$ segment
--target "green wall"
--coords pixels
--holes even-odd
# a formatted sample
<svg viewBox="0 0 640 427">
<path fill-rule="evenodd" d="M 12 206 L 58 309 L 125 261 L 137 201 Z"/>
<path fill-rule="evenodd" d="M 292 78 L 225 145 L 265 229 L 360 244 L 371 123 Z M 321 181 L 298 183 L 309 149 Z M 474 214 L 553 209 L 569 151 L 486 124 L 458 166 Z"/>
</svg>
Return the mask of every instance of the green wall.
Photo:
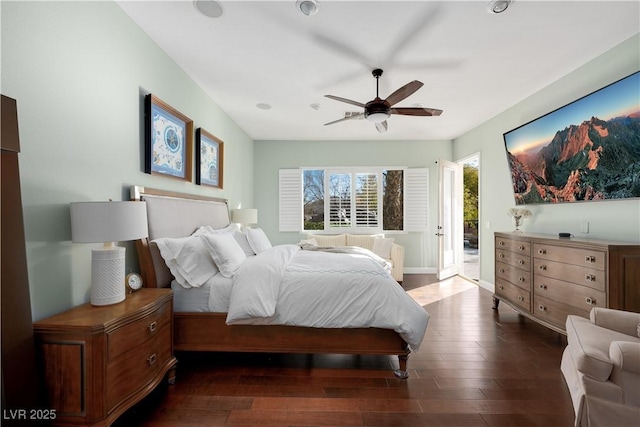
<svg viewBox="0 0 640 427">
<path fill-rule="evenodd" d="M 488 287 L 493 287 L 494 269 L 493 253 L 494 249 L 493 232 L 514 230 L 511 219 L 507 214 L 508 209 L 515 206 L 503 138 L 504 133 L 605 86 L 640 69 L 640 35 L 636 35 L 526 99 L 454 141 L 454 159 L 460 159 L 479 151 L 481 160 L 480 181 L 480 216 L 481 282 Z M 584 202 L 553 205 L 528 205 L 534 216 L 524 221 L 523 231 L 556 234 L 560 232 L 569 232 L 578 237 L 640 242 L 640 200 Z M 589 222 L 589 234 L 582 234 L 580 225 L 583 220 Z"/>
<path fill-rule="evenodd" d="M 384 141 L 376 140 L 377 131 L 372 130 L 372 139 L 368 141 L 256 141 L 254 146 L 255 160 L 254 178 L 256 183 L 255 200 L 259 215 L 259 225 L 263 228 L 274 244 L 294 243 L 300 240 L 304 235 L 297 233 L 281 233 L 278 229 L 278 169 L 306 166 L 392 166 L 425 167 L 430 170 L 429 201 L 429 230 L 422 233 L 388 234 L 399 244 L 405 246 L 405 267 L 419 272 L 429 267 L 431 272 L 437 263 L 437 240 L 435 236 L 435 228 L 437 224 L 438 191 L 437 184 L 437 159 L 452 160 L 452 141 Z"/>
<path fill-rule="evenodd" d="M 91 245 L 70 243 L 69 203 L 75 201 L 126 200 L 128 186 L 137 185 L 228 198 L 231 204 L 253 205 L 253 141 L 113 2 L 29 2 L 1 2 L 1 92 L 17 100 L 21 145 L 20 164 L 29 275 L 33 316 L 35 320 L 87 301 L 89 297 Z M 143 174 L 143 95 L 153 93 L 193 120 L 195 127 L 203 127 L 225 142 L 224 189 L 218 190 L 168 178 Z M 127 267 L 137 268 L 133 244 L 127 243 Z"/>
</svg>

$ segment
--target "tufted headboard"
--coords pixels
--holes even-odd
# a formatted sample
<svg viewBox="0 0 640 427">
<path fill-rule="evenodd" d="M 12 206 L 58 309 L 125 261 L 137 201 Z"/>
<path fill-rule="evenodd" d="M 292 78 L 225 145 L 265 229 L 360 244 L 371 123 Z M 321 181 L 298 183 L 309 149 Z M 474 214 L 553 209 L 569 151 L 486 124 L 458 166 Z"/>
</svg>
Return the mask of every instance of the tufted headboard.
<svg viewBox="0 0 640 427">
<path fill-rule="evenodd" d="M 140 268 L 145 287 L 169 287 L 173 277 L 161 256 L 158 247 L 152 240 L 162 237 L 169 237 L 176 238 L 189 236 L 202 225 L 209 225 L 216 229 L 223 228 L 230 223 L 228 204 L 226 199 L 172 192 L 136 186 L 131 186 L 131 200 L 146 202 L 149 237 L 136 241 L 136 246 Z"/>
</svg>

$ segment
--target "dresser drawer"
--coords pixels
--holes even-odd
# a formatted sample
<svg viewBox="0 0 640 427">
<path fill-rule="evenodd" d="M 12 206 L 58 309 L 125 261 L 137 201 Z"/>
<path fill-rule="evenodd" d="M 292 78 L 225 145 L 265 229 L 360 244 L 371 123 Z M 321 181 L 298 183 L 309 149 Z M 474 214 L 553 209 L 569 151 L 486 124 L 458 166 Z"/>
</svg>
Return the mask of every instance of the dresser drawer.
<svg viewBox="0 0 640 427">
<path fill-rule="evenodd" d="M 501 279 L 496 279 L 495 293 L 496 295 L 509 301 L 524 310 L 530 313 L 530 292 L 526 291 L 521 288 Z"/>
<path fill-rule="evenodd" d="M 157 335 L 164 325 L 169 324 L 172 316 L 170 304 L 163 304 L 159 308 L 143 318 L 119 328 L 107 334 L 108 346 L 108 360 L 112 360 L 132 348 Z"/>
<path fill-rule="evenodd" d="M 497 249 L 496 252 L 496 261 L 500 262 L 505 263 L 523 270 L 530 271 L 530 256 L 519 253 L 516 253 L 505 250 Z"/>
<path fill-rule="evenodd" d="M 148 340 L 135 348 L 123 354 L 107 365 L 107 382 L 106 386 L 107 394 L 107 410 L 109 411 L 117 405 L 122 399 L 127 399 L 129 395 L 151 381 L 172 356 L 171 329 L 170 324 L 165 324 L 152 339 Z"/>
<path fill-rule="evenodd" d="M 522 241 L 502 238 L 497 236 L 495 239 L 495 250 L 502 249 L 512 252 L 522 254 L 526 256 L 530 256 L 531 243 L 526 241 Z"/>
<path fill-rule="evenodd" d="M 534 295 L 534 303 L 532 313 L 537 317 L 545 321 L 553 324 L 560 328 L 565 329 L 567 315 L 571 314 L 589 318 L 589 310 L 585 311 L 553 300 L 542 297 L 538 295 Z"/>
<path fill-rule="evenodd" d="M 604 270 L 605 266 L 605 252 L 593 250 L 585 249 L 568 248 L 564 247 L 538 243 L 534 243 L 534 257 L 541 259 L 558 261 L 559 262 L 581 266 L 600 270 Z"/>
<path fill-rule="evenodd" d="M 538 275 L 535 275 L 534 282 L 534 294 L 555 301 L 560 301 L 581 310 L 589 311 L 594 307 L 606 307 L 606 293 L 592 288 Z"/>
<path fill-rule="evenodd" d="M 606 284 L 605 273 L 601 270 L 569 264 L 535 258 L 534 261 L 534 282 L 536 275 L 559 279 L 565 281 L 592 288 L 604 292 Z"/>
<path fill-rule="evenodd" d="M 530 271 L 523 270 L 514 267 L 508 264 L 496 262 L 496 277 L 503 279 L 525 290 L 530 290 L 530 285 L 531 281 L 530 279 L 531 275 Z"/>
</svg>

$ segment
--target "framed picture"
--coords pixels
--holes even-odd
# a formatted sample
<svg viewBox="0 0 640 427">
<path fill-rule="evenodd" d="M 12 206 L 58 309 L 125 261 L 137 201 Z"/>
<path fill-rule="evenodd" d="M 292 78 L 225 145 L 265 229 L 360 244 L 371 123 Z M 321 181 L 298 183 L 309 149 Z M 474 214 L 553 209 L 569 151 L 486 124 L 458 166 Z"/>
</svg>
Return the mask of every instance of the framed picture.
<svg viewBox="0 0 640 427">
<path fill-rule="evenodd" d="M 156 174 L 191 181 L 192 177 L 193 121 L 150 93 L 145 98 L 145 173 Z"/>
<path fill-rule="evenodd" d="M 202 128 L 197 128 L 196 133 L 196 185 L 206 185 L 222 189 L 223 187 L 223 166 L 224 144 L 222 141 Z"/>
<path fill-rule="evenodd" d="M 564 203 L 569 202 L 640 198 L 640 71 L 628 76 L 504 134 L 504 138 L 514 195 L 516 204 Z"/>
</svg>

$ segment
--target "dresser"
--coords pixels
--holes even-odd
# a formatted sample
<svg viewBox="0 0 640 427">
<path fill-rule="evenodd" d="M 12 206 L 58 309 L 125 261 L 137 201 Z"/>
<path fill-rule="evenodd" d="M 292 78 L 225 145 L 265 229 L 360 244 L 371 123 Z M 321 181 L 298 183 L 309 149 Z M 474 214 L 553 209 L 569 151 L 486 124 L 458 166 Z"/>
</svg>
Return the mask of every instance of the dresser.
<svg viewBox="0 0 640 427">
<path fill-rule="evenodd" d="M 124 412 L 148 394 L 166 377 L 170 383 L 174 383 L 176 359 L 173 354 L 172 309 L 173 297 L 170 289 L 144 289 L 128 295 L 122 303 L 99 307 L 86 304 L 34 323 L 34 335 L 38 361 L 48 408 L 55 410 L 55 424 L 108 426 Z"/>
<path fill-rule="evenodd" d="M 566 316 L 570 314 L 588 317 L 592 307 L 603 307 L 640 312 L 640 244 L 576 238 L 561 238 L 549 235 L 517 233 L 495 233 L 495 283 L 494 308 L 497 309 L 500 301 L 504 301 L 519 313 L 561 333 L 565 333 Z"/>
</svg>

